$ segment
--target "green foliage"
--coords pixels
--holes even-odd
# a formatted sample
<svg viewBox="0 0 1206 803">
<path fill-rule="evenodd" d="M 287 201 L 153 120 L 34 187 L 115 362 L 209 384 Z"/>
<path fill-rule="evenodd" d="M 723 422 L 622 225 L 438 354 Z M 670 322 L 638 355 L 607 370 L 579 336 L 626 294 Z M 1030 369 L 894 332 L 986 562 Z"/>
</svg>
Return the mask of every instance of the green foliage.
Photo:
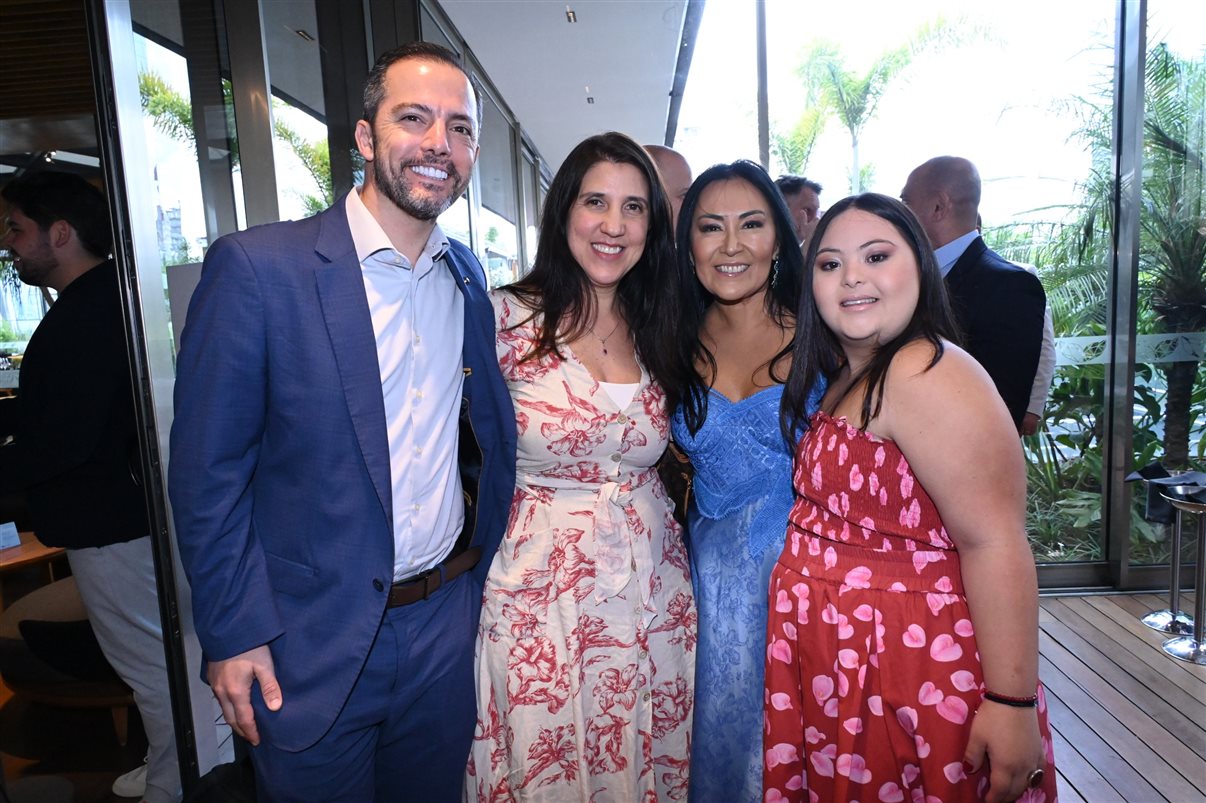
<svg viewBox="0 0 1206 803">
<path fill-rule="evenodd" d="M 18 330 L 7 320 L 0 319 L 0 343 L 19 342 L 27 339 L 27 334 Z"/>
<path fill-rule="evenodd" d="M 193 130 L 192 109 L 190 101 L 171 88 L 164 79 L 154 72 L 141 72 L 139 76 L 139 88 L 141 104 L 144 110 L 152 119 L 158 129 L 172 138 L 180 142 L 193 145 Z"/>
<path fill-rule="evenodd" d="M 852 154 L 850 173 L 851 193 L 861 192 L 863 174 L 859 160 L 859 141 L 864 128 L 874 117 L 882 99 L 893 82 L 911 63 L 918 54 L 956 44 L 977 32 L 963 20 L 951 22 L 940 17 L 919 27 L 905 43 L 880 55 L 865 71 L 857 72 L 850 68 L 839 45 L 825 40 L 815 40 L 806 52 L 798 71 L 806 93 L 809 107 L 817 110 L 818 115 L 836 117 L 850 135 Z"/>
<path fill-rule="evenodd" d="M 1144 141 L 1139 248 L 1139 297 L 1136 326 L 1138 334 L 1199 332 L 1206 328 L 1206 227 L 1204 221 L 1203 145 L 1206 134 L 1206 62 L 1178 59 L 1163 44 L 1150 48 L 1146 62 Z M 1092 168 L 1080 186 L 1080 201 L 1067 209 L 1052 210 L 1054 221 L 1024 224 L 986 231 L 986 239 L 1009 258 L 1039 266 L 1058 335 L 1105 336 L 1113 241 L 1113 111 L 1111 82 L 1102 79 L 1097 97 L 1071 97 L 1058 111 L 1079 121 L 1076 138 L 1089 149 Z M 1060 366 L 1049 399 L 1042 433 L 1024 440 L 1029 465 L 1028 527 L 1036 555 L 1041 561 L 1101 558 L 1102 427 L 1105 374 L 1102 364 Z M 1172 469 L 1202 463 L 1206 449 L 1206 372 L 1197 362 L 1159 362 L 1136 365 L 1132 435 L 1134 468 L 1159 460 Z M 1144 494 L 1135 492 L 1132 506 L 1130 560 L 1136 563 L 1158 563 L 1168 560 L 1167 528 L 1143 520 Z"/>
<path fill-rule="evenodd" d="M 179 142 L 190 145 L 196 151 L 191 102 L 154 72 L 144 72 L 139 75 L 140 100 L 143 108 L 158 129 Z M 301 193 L 301 199 L 308 215 L 327 209 L 334 201 L 334 194 L 329 152 L 326 142 L 312 142 L 304 138 L 279 117 L 274 117 L 273 128 L 274 137 L 286 144 L 302 165 L 314 184 L 317 194 Z M 238 166 L 240 161 L 236 134 L 233 124 L 231 84 L 223 78 L 222 87 L 226 107 L 227 133 L 233 166 Z M 272 102 L 275 109 L 283 108 L 283 102 L 275 98 Z"/>
<path fill-rule="evenodd" d="M 824 128 L 826 117 L 820 105 L 814 105 L 807 109 L 792 128 L 786 133 L 771 131 L 771 151 L 779 160 L 783 173 L 795 175 L 805 175 L 808 163 L 817 140 Z"/>
</svg>

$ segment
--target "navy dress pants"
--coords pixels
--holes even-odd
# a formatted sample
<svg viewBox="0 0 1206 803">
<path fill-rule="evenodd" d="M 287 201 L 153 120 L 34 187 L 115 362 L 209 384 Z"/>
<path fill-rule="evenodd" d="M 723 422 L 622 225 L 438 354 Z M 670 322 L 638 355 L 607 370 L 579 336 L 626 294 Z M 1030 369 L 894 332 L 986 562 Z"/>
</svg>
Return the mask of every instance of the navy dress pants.
<svg viewBox="0 0 1206 803">
<path fill-rule="evenodd" d="M 335 803 L 387 803 L 460 801 L 466 765 L 475 724 L 473 654 L 480 590 L 468 572 L 441 588 L 427 600 L 388 610 L 364 667 L 345 706 L 329 732 L 315 745 L 298 753 L 281 750 L 265 742 L 252 749 L 258 800 L 264 803 Z M 289 689 L 282 689 L 285 707 L 289 704 Z"/>
</svg>

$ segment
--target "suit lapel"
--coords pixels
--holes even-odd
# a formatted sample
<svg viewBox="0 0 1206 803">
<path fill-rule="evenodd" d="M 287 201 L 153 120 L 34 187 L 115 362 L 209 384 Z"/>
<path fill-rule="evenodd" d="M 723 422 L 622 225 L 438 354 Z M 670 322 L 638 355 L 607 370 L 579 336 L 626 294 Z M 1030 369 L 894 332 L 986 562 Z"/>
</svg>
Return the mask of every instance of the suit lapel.
<svg viewBox="0 0 1206 803">
<path fill-rule="evenodd" d="M 947 286 L 952 293 L 960 294 L 972 281 L 975 268 L 987 247 L 981 238 L 976 238 L 968 246 L 948 272 L 946 278 Z"/>
<path fill-rule="evenodd" d="M 315 271 L 318 296 L 348 408 L 361 452 L 387 521 L 392 528 L 393 515 L 388 438 L 375 337 L 359 263 L 346 221 L 342 199 L 324 214 L 316 248 L 324 263 Z"/>
</svg>

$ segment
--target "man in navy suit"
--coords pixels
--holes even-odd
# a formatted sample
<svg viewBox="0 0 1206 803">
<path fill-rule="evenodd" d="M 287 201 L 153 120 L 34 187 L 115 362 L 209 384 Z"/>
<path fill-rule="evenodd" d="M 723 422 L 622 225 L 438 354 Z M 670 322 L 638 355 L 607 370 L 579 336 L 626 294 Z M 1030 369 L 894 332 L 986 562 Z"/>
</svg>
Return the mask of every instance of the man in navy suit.
<svg viewBox="0 0 1206 803">
<path fill-rule="evenodd" d="M 964 335 L 964 347 L 987 370 L 1020 432 L 1037 370 L 1044 327 L 1045 293 L 1037 277 L 988 249 L 978 232 L 978 207 L 981 195 L 981 181 L 975 166 L 965 158 L 942 156 L 933 158 L 911 172 L 900 197 L 916 215 L 930 239 L 945 280 L 955 317 Z"/>
<path fill-rule="evenodd" d="M 365 183 L 326 211 L 306 220 L 262 226 L 219 239 L 209 250 L 191 306 L 178 357 L 169 485 L 179 546 L 192 587 L 195 620 L 207 661 L 207 677 L 230 725 L 250 742 L 260 798 L 275 801 L 458 800 L 475 719 L 472 661 L 482 582 L 502 534 L 514 484 L 515 428 L 513 408 L 497 367 L 493 320 L 481 266 L 468 249 L 444 236 L 435 218 L 464 192 L 477 156 L 481 109 L 476 89 L 453 54 L 433 44 L 413 43 L 383 54 L 369 75 L 355 141 L 366 162 Z"/>
</svg>

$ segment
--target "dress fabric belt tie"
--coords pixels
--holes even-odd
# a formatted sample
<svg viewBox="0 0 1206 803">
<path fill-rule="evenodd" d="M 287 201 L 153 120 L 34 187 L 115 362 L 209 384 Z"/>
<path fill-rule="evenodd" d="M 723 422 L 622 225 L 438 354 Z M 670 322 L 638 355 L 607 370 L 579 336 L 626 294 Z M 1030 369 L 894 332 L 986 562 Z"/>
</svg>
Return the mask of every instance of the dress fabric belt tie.
<svg viewBox="0 0 1206 803">
<path fill-rule="evenodd" d="M 626 507 L 630 506 L 637 491 L 657 477 L 656 467 L 651 467 L 644 470 L 624 473 L 598 484 L 585 483 L 580 478 L 561 478 L 530 474 L 520 475 L 520 482 L 528 486 L 593 493 L 596 497 L 593 507 L 595 553 L 592 557 L 596 566 L 594 600 L 600 603 L 623 592 L 631 582 L 635 582 L 635 593 L 646 624 L 658 613 L 656 605 L 649 596 L 654 562 L 649 534 L 641 527 L 639 515 L 633 515 L 630 528 Z"/>
</svg>

